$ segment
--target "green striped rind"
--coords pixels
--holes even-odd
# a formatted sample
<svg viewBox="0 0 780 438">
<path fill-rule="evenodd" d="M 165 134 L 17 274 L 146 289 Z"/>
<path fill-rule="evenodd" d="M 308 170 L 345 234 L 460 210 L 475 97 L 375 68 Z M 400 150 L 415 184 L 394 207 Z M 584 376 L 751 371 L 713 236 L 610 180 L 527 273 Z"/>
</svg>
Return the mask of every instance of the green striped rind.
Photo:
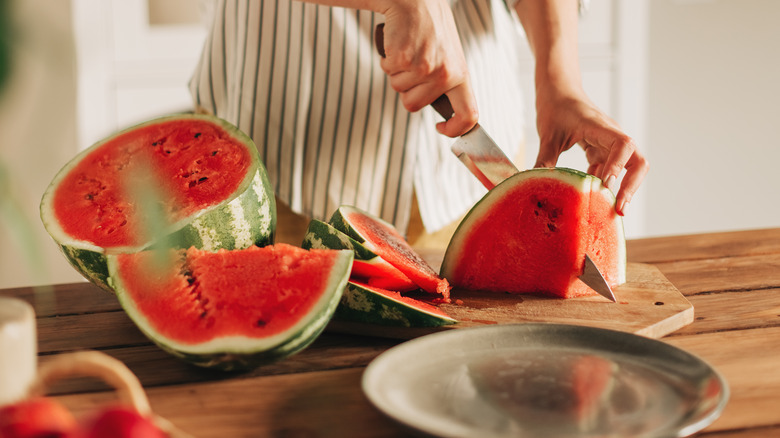
<svg viewBox="0 0 780 438">
<path fill-rule="evenodd" d="M 242 249 L 253 245 L 264 246 L 272 243 L 276 225 L 275 200 L 271 187 L 264 170 L 258 169 L 252 180 L 252 184 L 247 187 L 245 191 L 228 203 L 219 205 L 195 218 L 170 235 L 162 245 L 175 248 L 188 248 L 192 246 L 201 249 L 212 251 L 220 249 Z"/>
<path fill-rule="evenodd" d="M 450 278 L 459 259 L 465 239 L 469 236 L 469 231 L 475 222 L 491 211 L 495 202 L 503 198 L 506 192 L 529 179 L 543 177 L 556 179 L 576 188 L 584 193 L 591 193 L 596 192 L 607 198 L 613 206 L 616 198 L 602 183 L 600 179 L 592 175 L 573 169 L 559 167 L 555 168 L 540 168 L 525 170 L 514 175 L 501 182 L 476 203 L 463 219 L 454 233 L 446 250 L 439 274 L 444 278 Z M 625 283 L 626 258 L 624 230 L 620 216 L 616 216 L 615 229 L 619 239 L 618 250 L 618 271 L 619 283 Z"/>
<path fill-rule="evenodd" d="M 124 310 L 142 332 L 152 341 L 161 348 L 174 356 L 194 365 L 226 371 L 247 370 L 285 358 L 302 350 L 312 343 L 323 331 L 333 316 L 348 282 L 353 256 L 353 251 L 338 251 L 337 259 L 330 271 L 327 285 L 315 307 L 299 320 L 293 327 L 282 333 L 266 338 L 254 338 L 235 336 L 222 337 L 196 346 L 178 343 L 159 334 L 152 326 L 147 318 L 139 312 L 133 301 L 125 293 L 121 276 L 117 272 L 116 256 L 108 256 L 109 279 Z"/>
<path fill-rule="evenodd" d="M 112 290 L 108 283 L 108 273 L 106 261 L 106 256 L 102 253 L 90 250 L 80 249 L 73 246 L 63 245 L 59 245 L 60 249 L 68 261 L 79 273 L 104 290 L 111 292 Z"/>
<path fill-rule="evenodd" d="M 313 219 L 309 224 L 301 246 L 305 249 L 317 248 L 322 249 L 345 249 L 355 251 L 355 260 L 362 260 L 366 261 L 379 257 L 375 253 L 348 235 L 329 224 L 325 222 Z"/>
<path fill-rule="evenodd" d="M 64 166 L 53 179 L 43 196 L 40 207 L 41 219 L 46 230 L 58 245 L 71 265 L 86 278 L 105 290 L 113 291 L 106 280 L 107 273 L 106 256 L 110 253 L 132 253 L 153 247 L 168 246 L 179 248 L 195 247 L 209 250 L 224 249 L 241 249 L 255 244 L 261 246 L 273 243 L 276 225 L 276 207 L 272 188 L 254 143 L 248 136 L 230 123 L 212 116 L 196 114 L 181 114 L 155 119 L 129 128 L 104 139 L 81 152 Z M 170 225 L 162 242 L 150 242 L 134 247 L 102 248 L 85 241 L 75 240 L 62 230 L 53 212 L 52 203 L 55 190 L 66 175 L 87 155 L 112 139 L 127 132 L 162 122 L 188 119 L 209 121 L 219 126 L 240 143 L 245 145 L 252 159 L 246 176 L 234 194 L 223 202 Z"/>
<path fill-rule="evenodd" d="M 337 320 L 358 322 L 384 326 L 407 327 L 433 327 L 457 323 L 455 319 L 430 312 L 386 295 L 380 294 L 352 282 L 349 282 L 333 318 Z"/>
</svg>

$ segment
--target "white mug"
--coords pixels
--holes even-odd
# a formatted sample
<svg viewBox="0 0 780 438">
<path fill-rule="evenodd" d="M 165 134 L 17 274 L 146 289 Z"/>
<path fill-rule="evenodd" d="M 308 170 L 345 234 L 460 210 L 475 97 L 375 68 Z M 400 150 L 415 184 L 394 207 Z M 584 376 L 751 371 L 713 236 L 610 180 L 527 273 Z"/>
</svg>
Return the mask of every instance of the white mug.
<svg viewBox="0 0 780 438">
<path fill-rule="evenodd" d="M 35 313 L 31 305 L 21 299 L 0 296 L 0 406 L 16 402 L 26 397 L 29 389 L 37 373 L 37 343 Z"/>
</svg>

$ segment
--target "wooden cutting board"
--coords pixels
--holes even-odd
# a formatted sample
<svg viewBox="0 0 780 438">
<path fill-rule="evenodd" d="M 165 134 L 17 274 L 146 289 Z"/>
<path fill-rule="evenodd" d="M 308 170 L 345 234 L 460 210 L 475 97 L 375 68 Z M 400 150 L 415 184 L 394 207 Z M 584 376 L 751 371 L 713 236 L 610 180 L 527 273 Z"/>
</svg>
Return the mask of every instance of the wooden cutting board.
<svg viewBox="0 0 780 438">
<path fill-rule="evenodd" d="M 693 306 L 655 266 L 641 263 L 629 263 L 627 267 L 627 282 L 613 290 L 618 300 L 616 304 L 600 296 L 568 299 L 560 299 L 531 295 L 515 295 L 511 294 L 461 291 L 456 289 L 452 291 L 453 303 L 440 306 L 444 311 L 457 320 L 457 324 L 434 328 L 416 328 L 390 327 L 333 320 L 328 327 L 328 331 L 364 335 L 408 339 L 439 331 L 494 324 L 506 324 L 530 322 L 545 322 L 575 324 L 623 331 L 654 338 L 660 338 L 693 322 L 694 316 Z"/>
</svg>

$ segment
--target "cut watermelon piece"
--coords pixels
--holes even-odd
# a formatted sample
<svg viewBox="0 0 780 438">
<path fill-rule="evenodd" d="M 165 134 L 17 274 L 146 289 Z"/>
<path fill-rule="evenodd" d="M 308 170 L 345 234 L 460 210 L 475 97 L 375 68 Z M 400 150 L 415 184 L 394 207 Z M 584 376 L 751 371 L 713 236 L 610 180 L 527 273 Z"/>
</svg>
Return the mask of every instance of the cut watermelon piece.
<svg viewBox="0 0 780 438">
<path fill-rule="evenodd" d="M 351 237 L 398 269 L 412 281 L 425 291 L 434 294 L 440 294 L 443 302 L 449 302 L 450 288 L 448 281 L 440 277 L 426 261 L 419 256 L 393 225 L 364 211 L 351 206 L 341 206 L 333 215 L 330 220 L 330 224 L 335 228 Z"/>
<path fill-rule="evenodd" d="M 612 287 L 622 284 L 626 278 L 626 254 L 622 220 L 615 212 L 613 195 L 596 177 L 571 169 L 557 168 L 553 169 L 533 169 L 516 174 L 489 191 L 469 212 L 456 230 L 446 251 L 440 274 L 457 287 L 472 290 L 497 291 L 515 293 L 535 293 L 567 298 L 596 294 L 577 278 L 582 272 L 586 253 L 592 258 Z"/>
<path fill-rule="evenodd" d="M 353 255 L 352 251 L 318 250 L 305 250 L 285 243 L 270 246 L 212 252 L 191 248 L 187 250 L 148 251 L 110 256 L 108 262 L 111 283 L 123 308 L 141 331 L 162 348 L 187 361 L 200 366 L 229 370 L 250 368 L 291 355 L 307 346 L 320 334 L 334 313 L 347 282 Z M 160 262 L 160 254 L 168 261 Z"/>
<path fill-rule="evenodd" d="M 433 327 L 452 324 L 458 322 L 436 306 L 415 299 L 403 296 L 398 292 L 383 289 L 351 280 L 348 284 L 333 319 L 386 326 L 409 327 Z"/>
<path fill-rule="evenodd" d="M 301 246 L 306 249 L 312 248 L 329 249 L 347 249 L 355 252 L 355 258 L 352 269 L 352 277 L 361 279 L 377 286 L 397 291 L 412 291 L 420 288 L 399 270 L 359 242 L 325 222 L 315 219 L 311 220 Z"/>
<path fill-rule="evenodd" d="M 272 243 L 276 222 L 275 202 L 271 186 L 252 140 L 232 125 L 213 116 L 183 114 L 153 120 L 112 135 L 80 153 L 59 171 L 44 194 L 41 204 L 41 216 L 44 226 L 73 266 L 87 278 L 105 289 L 110 289 L 107 283 L 106 254 L 132 253 L 157 245 L 185 248 L 192 246 L 208 250 L 241 248 Z"/>
</svg>

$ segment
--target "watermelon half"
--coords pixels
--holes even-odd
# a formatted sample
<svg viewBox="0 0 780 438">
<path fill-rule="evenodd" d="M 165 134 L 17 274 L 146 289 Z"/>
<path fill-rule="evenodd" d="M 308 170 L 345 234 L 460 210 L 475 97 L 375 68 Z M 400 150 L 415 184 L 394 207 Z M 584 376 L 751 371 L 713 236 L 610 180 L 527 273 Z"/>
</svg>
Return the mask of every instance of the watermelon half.
<svg viewBox="0 0 780 438">
<path fill-rule="evenodd" d="M 147 251 L 108 256 L 109 279 L 124 310 L 145 335 L 166 351 L 196 365 L 227 370 L 246 369 L 286 357 L 306 347 L 320 334 L 331 318 L 346 286 L 353 257 L 352 251 L 320 250 L 306 250 L 282 243 L 263 247 L 251 247 L 240 250 L 220 250 L 213 252 L 196 249 L 164 250 L 165 258 L 161 261 L 159 251 Z"/>
<path fill-rule="evenodd" d="M 488 192 L 469 212 L 456 230 L 446 251 L 440 274 L 449 280 L 453 286 L 466 289 L 518 293 L 534 293 L 566 298 L 596 294 L 577 278 L 582 272 L 586 253 L 592 258 L 612 287 L 622 284 L 626 278 L 626 254 L 622 218 L 615 213 L 615 198 L 599 179 L 576 170 L 561 168 L 527 170 L 510 177 Z"/>
<path fill-rule="evenodd" d="M 179 248 L 195 247 L 209 250 L 242 248 L 272 243 L 276 224 L 275 201 L 270 183 L 252 140 L 232 125 L 220 119 L 206 115 L 182 114 L 152 120 L 117 133 L 86 149 L 64 166 L 54 178 L 42 198 L 41 217 L 46 230 L 58 244 L 71 264 L 88 279 L 108 290 L 106 255 L 137 252 L 150 247 L 164 245 Z"/>
<path fill-rule="evenodd" d="M 439 276 L 433 268 L 418 254 L 414 250 L 393 225 L 358 208 L 350 206 L 342 206 L 335 211 L 330 220 L 332 226 L 355 240 L 399 270 L 421 289 L 427 292 L 440 295 L 443 302 L 449 302 L 451 288 L 447 280 Z"/>
</svg>

